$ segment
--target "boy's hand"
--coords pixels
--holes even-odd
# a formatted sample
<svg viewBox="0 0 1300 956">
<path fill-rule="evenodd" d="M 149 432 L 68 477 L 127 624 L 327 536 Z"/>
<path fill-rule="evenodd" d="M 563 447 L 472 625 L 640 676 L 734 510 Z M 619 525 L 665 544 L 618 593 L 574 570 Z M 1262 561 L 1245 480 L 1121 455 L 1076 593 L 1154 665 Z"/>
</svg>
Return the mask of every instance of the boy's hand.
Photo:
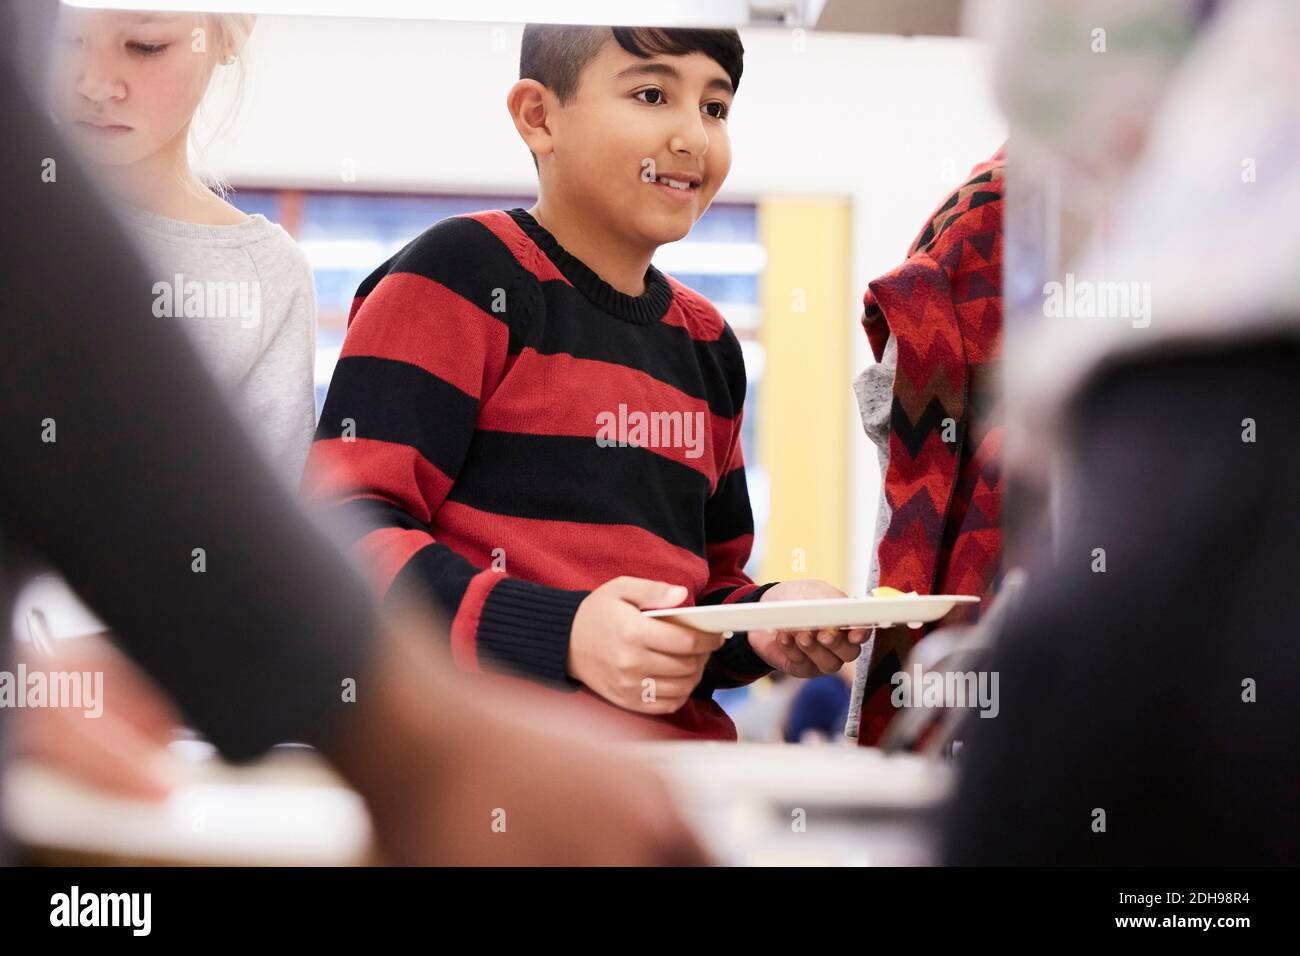
<svg viewBox="0 0 1300 956">
<path fill-rule="evenodd" d="M 709 656 L 721 646 L 725 637 L 642 616 L 640 610 L 675 607 L 688 597 L 687 589 L 681 586 L 627 576 L 612 579 L 592 592 L 578 607 L 571 632 L 567 668 L 570 675 L 607 700 L 633 712 L 665 715 L 679 710 L 700 681 Z"/>
<path fill-rule="evenodd" d="M 755 652 L 771 666 L 793 676 L 805 678 L 834 673 L 845 663 L 856 660 L 869 633 L 866 629 L 825 629 L 815 633 L 811 631 L 783 631 L 761 630 L 748 632 L 749 641 Z M 759 602 L 840 597 L 847 596 L 839 589 L 821 580 L 791 580 L 776 584 L 763 594 Z"/>
</svg>

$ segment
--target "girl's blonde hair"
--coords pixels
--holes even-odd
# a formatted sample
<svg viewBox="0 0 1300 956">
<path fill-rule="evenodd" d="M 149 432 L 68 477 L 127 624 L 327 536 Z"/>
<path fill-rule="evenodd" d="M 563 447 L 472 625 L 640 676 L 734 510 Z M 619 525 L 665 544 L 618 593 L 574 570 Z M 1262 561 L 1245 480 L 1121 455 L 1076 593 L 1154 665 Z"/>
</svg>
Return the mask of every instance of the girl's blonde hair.
<svg viewBox="0 0 1300 956">
<path fill-rule="evenodd" d="M 234 126 L 242 105 L 248 80 L 248 63 L 247 44 L 254 20 L 251 16 L 236 14 L 205 14 L 204 19 L 207 35 L 207 52 L 214 59 L 210 69 L 207 88 L 190 125 L 188 148 L 191 169 L 203 186 L 224 197 L 230 192 L 229 182 L 203 164 L 207 149 Z M 220 67 L 228 65 L 234 68 L 233 86 L 228 93 L 228 102 L 224 104 L 221 116 L 214 121 L 208 114 L 214 86 Z M 200 125 L 206 127 L 206 135 L 200 135 Z M 234 61 L 224 61 L 229 51 Z"/>
</svg>

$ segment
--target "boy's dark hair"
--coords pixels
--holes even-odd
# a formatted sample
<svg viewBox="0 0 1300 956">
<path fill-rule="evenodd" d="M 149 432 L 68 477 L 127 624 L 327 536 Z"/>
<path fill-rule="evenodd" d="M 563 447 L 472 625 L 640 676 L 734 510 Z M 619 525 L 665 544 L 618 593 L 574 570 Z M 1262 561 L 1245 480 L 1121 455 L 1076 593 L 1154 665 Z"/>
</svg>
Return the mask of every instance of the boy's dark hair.
<svg viewBox="0 0 1300 956">
<path fill-rule="evenodd" d="M 567 104 L 577 92 L 582 71 L 598 53 L 611 34 L 621 48 L 635 56 L 646 59 L 659 55 L 683 55 L 700 52 L 715 60 L 728 75 L 734 91 L 738 88 L 743 68 L 744 49 L 737 31 L 728 29 L 704 29 L 637 27 L 612 27 L 534 24 L 526 24 L 521 45 L 519 78 L 535 80 L 550 89 L 562 104 Z"/>
</svg>

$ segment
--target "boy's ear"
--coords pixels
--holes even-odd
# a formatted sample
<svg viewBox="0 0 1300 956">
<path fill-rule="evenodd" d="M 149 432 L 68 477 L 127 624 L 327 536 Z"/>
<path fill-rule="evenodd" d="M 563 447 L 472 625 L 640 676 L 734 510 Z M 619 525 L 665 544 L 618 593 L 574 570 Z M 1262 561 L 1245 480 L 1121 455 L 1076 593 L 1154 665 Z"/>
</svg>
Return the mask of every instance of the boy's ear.
<svg viewBox="0 0 1300 956">
<path fill-rule="evenodd" d="M 506 104 L 517 131 L 534 156 L 548 155 L 553 151 L 552 133 L 549 125 L 555 101 L 550 91 L 538 81 L 531 79 L 521 79 L 514 84 L 508 94 Z"/>
</svg>

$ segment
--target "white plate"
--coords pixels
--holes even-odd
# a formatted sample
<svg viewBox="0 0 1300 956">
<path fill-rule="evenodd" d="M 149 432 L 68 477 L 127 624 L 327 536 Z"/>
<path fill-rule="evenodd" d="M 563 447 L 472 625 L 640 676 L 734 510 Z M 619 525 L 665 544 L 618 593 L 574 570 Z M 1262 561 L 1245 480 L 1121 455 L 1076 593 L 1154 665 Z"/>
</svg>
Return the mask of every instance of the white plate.
<svg viewBox="0 0 1300 956">
<path fill-rule="evenodd" d="M 646 616 L 664 619 L 700 630 L 717 633 L 756 630 L 792 630 L 880 626 L 905 624 L 916 626 L 938 620 L 950 612 L 955 605 L 979 603 L 979 597 L 963 595 L 904 595 L 885 597 L 812 599 L 651 610 L 641 612 Z"/>
<path fill-rule="evenodd" d="M 350 789 L 312 751 L 276 750 L 256 763 L 234 767 L 212 757 L 191 762 L 188 756 L 171 764 L 178 785 L 163 802 L 139 801 L 107 793 L 29 759 L 13 761 L 5 770 L 3 808 L 6 826 L 17 842 L 34 850 L 152 864 L 330 866 L 357 865 L 367 861 L 372 840 L 370 820 L 362 799 Z"/>
</svg>

